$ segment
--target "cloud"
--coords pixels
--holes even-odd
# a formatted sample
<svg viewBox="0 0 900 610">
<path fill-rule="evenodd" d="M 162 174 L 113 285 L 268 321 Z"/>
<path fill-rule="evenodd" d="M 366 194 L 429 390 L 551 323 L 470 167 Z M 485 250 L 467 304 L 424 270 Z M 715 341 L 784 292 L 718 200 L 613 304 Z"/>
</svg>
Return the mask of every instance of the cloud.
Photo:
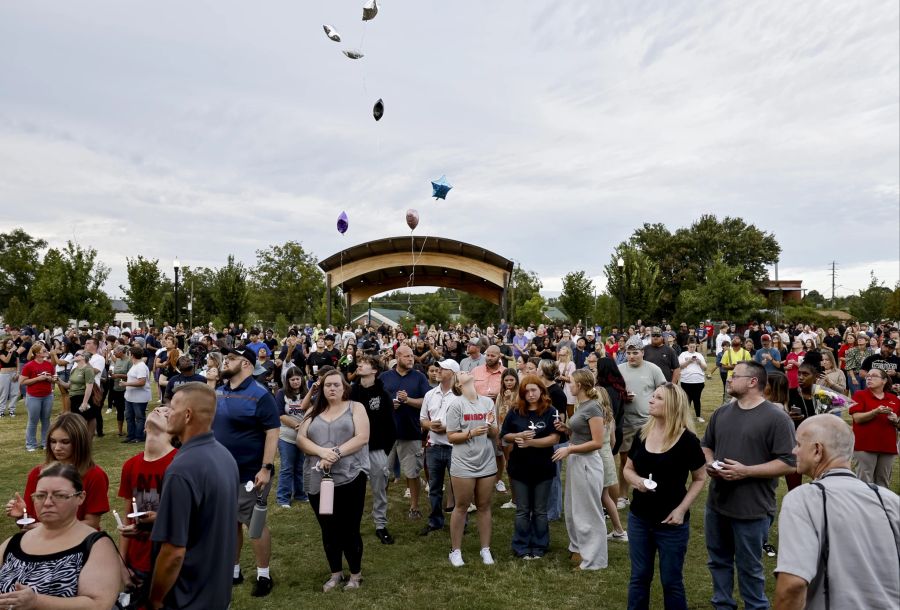
<svg viewBox="0 0 900 610">
<path fill-rule="evenodd" d="M 416 233 L 441 235 L 489 247 L 541 274 L 547 287 L 575 268 L 600 279 L 611 249 L 645 221 L 687 227 L 703 213 L 738 216 L 777 236 L 782 246 L 782 278 L 789 269 L 821 292 L 821 271 L 837 259 L 844 287 L 863 287 L 871 267 L 890 285 L 900 279 L 900 186 L 899 31 L 897 2 L 816 3 L 771 1 L 741 4 L 708 1 L 654 4 L 576 1 L 565 3 L 402 3 L 383 7 L 376 21 L 361 23 L 358 6 L 278 2 L 261 6 L 231 1 L 202 5 L 167 2 L 146 8 L 97 1 L 47 8 L 41 2 L 3 6 L 0 15 L 3 96 L 0 100 L 0 216 L 5 227 L 21 226 L 56 245 L 72 238 L 96 248 L 112 269 L 109 290 L 124 282 L 124 257 L 138 255 L 217 267 L 231 254 L 251 264 L 256 250 L 294 238 L 320 258 L 367 239 L 406 234 L 404 210 L 417 207 L 423 219 Z M 455 187 L 445 202 L 431 201 L 429 181 L 445 173 Z M 333 228 L 339 211 L 350 214 L 351 230 L 342 238 Z M 320 24 L 334 24 L 347 43 L 335 44 L 325 37 Z M 385 100 L 386 116 L 375 124 L 370 107 L 379 96 Z M 353 63 L 339 51 L 361 46 L 367 57 Z"/>
</svg>

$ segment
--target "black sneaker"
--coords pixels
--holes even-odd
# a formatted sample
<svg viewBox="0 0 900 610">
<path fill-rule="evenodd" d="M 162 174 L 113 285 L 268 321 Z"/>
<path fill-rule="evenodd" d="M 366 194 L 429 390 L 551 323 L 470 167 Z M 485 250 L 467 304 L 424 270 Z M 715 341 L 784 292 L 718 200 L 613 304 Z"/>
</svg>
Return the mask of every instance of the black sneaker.
<svg viewBox="0 0 900 610">
<path fill-rule="evenodd" d="M 420 532 L 419 531 L 420 536 L 428 536 L 431 532 L 440 530 L 443 528 L 438 527 L 428 524 L 422 528 Z"/>
<path fill-rule="evenodd" d="M 274 585 L 272 578 L 262 577 L 258 577 L 254 585 L 251 596 L 256 597 L 265 597 L 271 592 Z"/>
<path fill-rule="evenodd" d="M 233 586 L 236 586 L 241 584 L 244 582 L 244 578 L 242 574 L 243 573 L 239 571 L 239 573 L 237 577 L 233 577 L 233 581 L 232 582 Z"/>
<path fill-rule="evenodd" d="M 768 557 L 775 557 L 777 553 L 775 548 L 772 544 L 767 543 L 762 546 L 764 552 L 765 552 Z"/>
<path fill-rule="evenodd" d="M 376 529 L 375 532 L 376 536 L 380 539 L 381 543 L 388 545 L 394 544 L 395 540 L 385 527 L 380 529 Z"/>
</svg>

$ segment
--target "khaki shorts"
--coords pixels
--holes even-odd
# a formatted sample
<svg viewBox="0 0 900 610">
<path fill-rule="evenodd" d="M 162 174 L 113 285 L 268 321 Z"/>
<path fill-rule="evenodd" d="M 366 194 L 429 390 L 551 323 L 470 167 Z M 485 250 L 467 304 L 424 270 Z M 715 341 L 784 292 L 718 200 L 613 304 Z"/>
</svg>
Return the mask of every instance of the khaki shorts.
<svg viewBox="0 0 900 610">
<path fill-rule="evenodd" d="M 254 506 L 256 503 L 258 495 L 255 488 L 251 492 L 247 492 L 245 487 L 246 481 L 240 483 L 239 487 L 238 504 L 238 522 L 249 526 Z M 271 489 L 273 476 L 269 483 L 262 489 L 262 498 L 267 502 L 268 497 Z"/>
<path fill-rule="evenodd" d="M 628 454 L 633 444 L 635 436 L 640 432 L 640 428 L 623 428 L 623 435 L 621 444 L 619 448 L 619 454 Z"/>
<path fill-rule="evenodd" d="M 396 440 L 396 447 L 397 455 L 400 462 L 401 474 L 406 478 L 417 478 L 423 469 L 424 463 L 424 451 L 421 440 Z"/>
</svg>

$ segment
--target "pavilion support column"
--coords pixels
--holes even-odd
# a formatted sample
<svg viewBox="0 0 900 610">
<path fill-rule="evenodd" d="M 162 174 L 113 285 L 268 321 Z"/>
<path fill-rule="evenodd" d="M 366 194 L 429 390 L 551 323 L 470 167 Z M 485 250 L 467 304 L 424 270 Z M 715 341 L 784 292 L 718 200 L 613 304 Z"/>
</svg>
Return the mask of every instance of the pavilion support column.
<svg viewBox="0 0 900 610">
<path fill-rule="evenodd" d="M 326 274 L 326 297 L 327 303 L 326 310 L 327 308 L 326 322 L 329 327 L 332 322 L 332 294 L 331 273 Z"/>
</svg>

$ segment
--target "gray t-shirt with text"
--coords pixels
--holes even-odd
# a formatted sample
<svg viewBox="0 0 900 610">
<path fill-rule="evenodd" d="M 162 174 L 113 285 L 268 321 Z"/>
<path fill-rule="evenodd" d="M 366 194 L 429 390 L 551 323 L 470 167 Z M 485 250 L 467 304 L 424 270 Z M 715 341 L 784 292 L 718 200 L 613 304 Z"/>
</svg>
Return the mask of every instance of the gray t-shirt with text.
<svg viewBox="0 0 900 610">
<path fill-rule="evenodd" d="M 450 471 L 451 476 L 463 478 L 477 478 L 497 474 L 494 441 L 486 434 L 473 437 L 463 443 L 453 444 Z M 446 426 L 448 432 L 466 432 L 484 425 L 492 425 L 495 411 L 493 401 L 481 395 L 473 402 L 463 396 L 459 396 L 447 407 Z"/>
</svg>

